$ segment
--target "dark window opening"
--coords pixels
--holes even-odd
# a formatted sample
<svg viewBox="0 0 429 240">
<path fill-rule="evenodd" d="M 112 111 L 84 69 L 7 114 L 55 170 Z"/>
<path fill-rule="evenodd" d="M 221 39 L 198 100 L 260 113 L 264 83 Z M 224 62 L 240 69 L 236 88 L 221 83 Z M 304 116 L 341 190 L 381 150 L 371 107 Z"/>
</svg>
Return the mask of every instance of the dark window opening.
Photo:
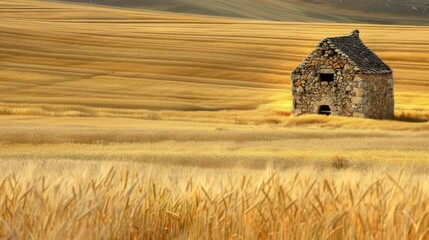
<svg viewBox="0 0 429 240">
<path fill-rule="evenodd" d="M 329 106 L 327 105 L 322 105 L 319 107 L 319 111 L 318 113 L 322 115 L 326 115 L 329 116 L 331 114 L 331 110 Z"/>
<path fill-rule="evenodd" d="M 334 74 L 320 74 L 320 81 L 333 82 L 334 80 Z"/>
<path fill-rule="evenodd" d="M 296 104 L 297 106 L 296 100 L 293 100 L 293 109 L 296 109 Z"/>
</svg>

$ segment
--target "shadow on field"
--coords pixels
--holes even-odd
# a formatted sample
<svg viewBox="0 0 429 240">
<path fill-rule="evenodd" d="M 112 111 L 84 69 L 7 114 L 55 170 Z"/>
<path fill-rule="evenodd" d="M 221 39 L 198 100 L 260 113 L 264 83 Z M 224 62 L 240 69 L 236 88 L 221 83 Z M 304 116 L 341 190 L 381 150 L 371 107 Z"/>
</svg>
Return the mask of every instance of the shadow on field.
<svg viewBox="0 0 429 240">
<path fill-rule="evenodd" d="M 405 122 L 420 123 L 424 122 L 428 122 L 429 120 L 427 117 L 423 116 L 419 116 L 413 115 L 409 113 L 401 112 L 400 114 L 396 115 L 395 115 L 393 120 L 398 121 Z"/>
</svg>

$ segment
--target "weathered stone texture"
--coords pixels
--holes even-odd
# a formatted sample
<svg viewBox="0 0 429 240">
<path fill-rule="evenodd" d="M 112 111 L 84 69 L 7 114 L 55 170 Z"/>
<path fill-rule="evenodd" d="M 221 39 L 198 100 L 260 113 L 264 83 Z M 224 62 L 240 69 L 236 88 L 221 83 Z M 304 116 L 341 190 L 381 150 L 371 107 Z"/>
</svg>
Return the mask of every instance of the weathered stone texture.
<svg viewBox="0 0 429 240">
<path fill-rule="evenodd" d="M 370 75 L 363 75 L 364 80 L 367 84 L 366 91 L 368 102 L 367 104 L 368 108 L 365 115 L 369 118 L 380 119 L 390 119 L 394 117 L 394 104 L 393 79 L 392 74 L 372 74 Z"/>
<path fill-rule="evenodd" d="M 357 91 L 363 92 L 358 88 L 359 82 L 353 81 L 356 74 L 355 66 L 347 57 L 336 50 L 335 46 L 330 45 L 326 40 L 314 50 L 303 63 L 303 64 L 292 73 L 292 81 L 293 85 L 292 90 L 295 103 L 294 114 L 299 113 L 315 113 L 317 114 L 321 105 L 326 105 L 330 106 L 333 115 L 350 116 L 355 112 L 361 110 L 361 104 L 354 104 L 353 101 Z M 334 82 L 320 81 L 319 73 L 328 74 L 334 74 Z"/>
<path fill-rule="evenodd" d="M 301 65 L 293 71 L 291 75 L 292 83 L 293 105 L 293 114 L 297 115 L 309 113 L 318 114 L 320 106 L 327 105 L 330 107 L 332 115 L 367 118 L 384 119 L 393 118 L 394 101 L 393 98 L 393 80 L 391 70 L 387 67 L 378 62 L 375 68 L 366 69 L 363 71 L 360 66 L 327 38 L 320 43 L 313 52 L 311 52 Z M 334 80 L 330 82 L 320 80 L 320 74 L 334 74 Z M 370 66 L 365 60 L 365 67 Z M 382 72 L 377 74 L 377 71 Z"/>
</svg>

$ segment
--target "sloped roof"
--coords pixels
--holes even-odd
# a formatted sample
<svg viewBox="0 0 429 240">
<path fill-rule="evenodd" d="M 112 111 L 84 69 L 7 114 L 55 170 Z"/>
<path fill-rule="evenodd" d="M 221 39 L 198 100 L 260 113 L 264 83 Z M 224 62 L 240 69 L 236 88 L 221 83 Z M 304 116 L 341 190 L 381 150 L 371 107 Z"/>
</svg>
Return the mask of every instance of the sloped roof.
<svg viewBox="0 0 429 240">
<path fill-rule="evenodd" d="M 321 42 L 326 41 L 330 44 L 334 44 L 337 49 L 341 52 L 347 55 L 360 69 L 362 73 L 370 74 L 383 73 L 391 73 L 392 71 L 390 67 L 386 64 L 373 52 L 367 47 L 364 44 L 360 39 L 358 30 L 354 30 L 349 36 L 333 37 L 326 38 Z"/>
</svg>

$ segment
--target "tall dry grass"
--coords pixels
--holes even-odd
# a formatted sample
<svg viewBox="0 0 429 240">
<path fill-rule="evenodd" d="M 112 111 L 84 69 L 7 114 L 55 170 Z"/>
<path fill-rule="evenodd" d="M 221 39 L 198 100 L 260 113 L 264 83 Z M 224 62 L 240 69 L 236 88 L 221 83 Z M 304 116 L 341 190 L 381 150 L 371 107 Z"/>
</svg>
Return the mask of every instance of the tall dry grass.
<svg viewBox="0 0 429 240">
<path fill-rule="evenodd" d="M 319 170 L 309 167 L 279 171 L 269 166 L 264 170 L 248 170 L 241 168 L 219 170 L 118 163 L 34 161 L 2 162 L 3 173 L 0 179 L 0 234 L 3 238 L 30 239 L 221 239 L 412 239 L 427 239 L 429 235 L 429 188 L 425 180 L 427 173 L 395 170 L 384 171 L 379 169 L 363 170 Z"/>
</svg>

